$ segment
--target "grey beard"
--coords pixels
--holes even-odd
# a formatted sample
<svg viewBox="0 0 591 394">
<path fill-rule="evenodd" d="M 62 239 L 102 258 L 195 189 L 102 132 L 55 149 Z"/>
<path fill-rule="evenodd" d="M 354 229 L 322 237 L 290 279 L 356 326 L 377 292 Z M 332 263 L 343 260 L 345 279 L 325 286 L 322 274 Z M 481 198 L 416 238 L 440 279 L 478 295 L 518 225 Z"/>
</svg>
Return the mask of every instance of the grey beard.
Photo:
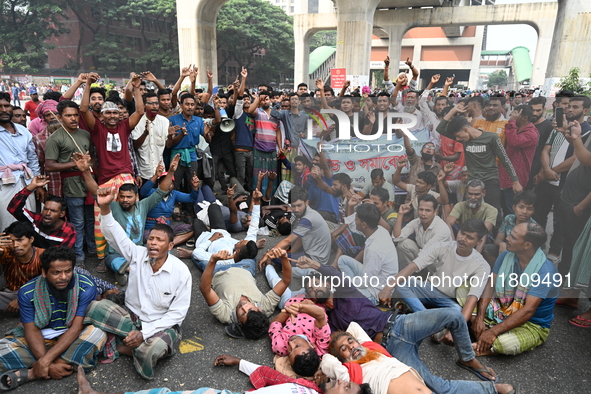
<svg viewBox="0 0 591 394">
<path fill-rule="evenodd" d="M 416 106 L 412 105 L 410 106 L 405 104 L 404 107 L 404 112 L 408 113 L 412 113 L 416 110 Z"/>
<path fill-rule="evenodd" d="M 156 264 L 157 259 L 152 257 L 150 257 L 149 260 L 150 265 L 153 266 Z"/>
<path fill-rule="evenodd" d="M 360 354 L 356 357 L 349 361 L 352 361 L 357 360 L 365 356 L 367 353 L 366 349 L 364 347 L 361 347 L 353 349 L 353 351 L 358 350 L 360 350 Z"/>
<path fill-rule="evenodd" d="M 471 203 L 468 199 L 467 202 L 467 207 L 471 209 L 475 209 L 480 207 L 482 204 L 482 198 L 475 203 Z"/>
</svg>

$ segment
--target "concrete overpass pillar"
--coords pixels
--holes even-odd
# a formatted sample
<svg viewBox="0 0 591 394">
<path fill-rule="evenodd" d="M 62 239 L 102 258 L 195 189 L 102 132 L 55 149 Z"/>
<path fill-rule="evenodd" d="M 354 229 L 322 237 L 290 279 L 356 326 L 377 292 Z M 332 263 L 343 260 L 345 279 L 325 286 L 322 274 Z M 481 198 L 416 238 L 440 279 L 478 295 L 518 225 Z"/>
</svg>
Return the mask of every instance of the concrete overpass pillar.
<svg viewBox="0 0 591 394">
<path fill-rule="evenodd" d="M 587 77 L 591 72 L 591 64 L 589 60 L 591 57 L 591 1 L 587 0 L 558 0 L 558 10 L 547 70 L 546 71 L 546 78 L 559 77 L 566 76 L 570 68 L 577 67 L 581 69 L 581 75 Z"/>
<path fill-rule="evenodd" d="M 390 79 L 394 80 L 398 74 L 399 70 L 399 62 L 401 59 L 401 43 L 404 35 L 407 29 L 406 25 L 392 25 L 385 28 L 385 29 L 388 34 L 389 38 L 389 47 L 388 54 L 390 57 L 391 62 L 390 71 Z M 418 65 L 419 59 L 420 58 L 413 59 Z"/>
<path fill-rule="evenodd" d="M 555 21 L 553 20 L 546 21 L 537 21 L 537 29 L 538 37 L 533 64 L 532 77 L 529 84 L 538 86 L 543 85 L 546 77 L 547 67 L 553 52 L 552 45 Z"/>
<path fill-rule="evenodd" d="M 227 0 L 176 0 L 177 6 L 178 31 L 179 43 L 179 64 L 181 69 L 191 64 L 195 64 L 199 69 L 197 80 L 197 85 L 206 86 L 208 82 L 206 70 L 209 68 L 213 73 L 213 82 L 214 86 L 218 84 L 217 65 L 216 22 L 219 11 Z"/>
<path fill-rule="evenodd" d="M 294 66 L 294 90 L 297 89 L 297 85 L 303 82 L 307 84 L 312 92 L 316 87 L 310 85 L 309 72 L 309 62 L 310 40 L 314 33 L 311 32 L 303 22 L 302 17 L 298 17 L 298 15 L 294 15 L 294 39 L 295 43 Z"/>
<path fill-rule="evenodd" d="M 345 68 L 348 75 L 356 75 L 369 76 L 369 68 L 371 48 L 371 39 L 373 28 L 374 16 L 379 0 L 368 0 L 364 1 L 356 0 L 334 0 L 337 11 L 337 41 L 336 64 L 336 68 Z"/>
</svg>

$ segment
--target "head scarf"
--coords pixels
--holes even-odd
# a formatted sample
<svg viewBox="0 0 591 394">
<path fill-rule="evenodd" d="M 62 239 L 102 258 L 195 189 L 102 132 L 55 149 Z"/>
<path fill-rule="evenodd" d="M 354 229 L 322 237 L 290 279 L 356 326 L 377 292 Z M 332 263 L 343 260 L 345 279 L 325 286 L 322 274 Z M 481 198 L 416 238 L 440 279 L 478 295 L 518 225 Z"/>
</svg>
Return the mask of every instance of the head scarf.
<svg viewBox="0 0 591 394">
<path fill-rule="evenodd" d="M 35 111 L 38 116 L 43 117 L 43 116 L 46 112 L 51 111 L 55 113 L 57 113 L 57 107 L 58 103 L 56 101 L 52 100 L 45 100 L 39 104 Z"/>
</svg>

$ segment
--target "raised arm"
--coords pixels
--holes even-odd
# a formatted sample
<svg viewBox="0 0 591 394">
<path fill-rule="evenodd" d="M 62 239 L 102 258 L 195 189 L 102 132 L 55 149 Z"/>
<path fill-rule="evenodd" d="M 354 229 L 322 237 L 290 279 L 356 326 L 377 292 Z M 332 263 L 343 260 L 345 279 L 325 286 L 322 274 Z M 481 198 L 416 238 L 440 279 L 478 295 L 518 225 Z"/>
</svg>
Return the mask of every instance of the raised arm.
<svg viewBox="0 0 591 394">
<path fill-rule="evenodd" d="M 190 67 L 183 67 L 180 75 L 179 78 L 175 84 L 172 91 L 171 96 L 171 102 L 172 108 L 176 107 L 178 103 L 178 93 L 180 90 L 182 86 L 184 79 L 190 75 Z"/>
<path fill-rule="evenodd" d="M 226 250 L 222 250 L 217 253 L 212 254 L 201 277 L 200 282 L 200 290 L 208 306 L 211 306 L 217 303 L 220 299 L 216 292 L 212 289 L 212 283 L 215 267 L 218 261 L 224 261 L 233 258 L 233 254 Z"/>
<path fill-rule="evenodd" d="M 392 177 L 392 182 L 394 185 L 399 187 L 405 190 L 407 190 L 407 185 L 406 183 L 401 181 L 401 173 L 403 167 L 407 165 L 408 159 L 403 157 L 398 160 L 398 162 L 397 167 Z"/>
<path fill-rule="evenodd" d="M 91 85 L 99 79 L 99 75 L 95 73 L 91 73 L 87 75 L 87 80 L 81 101 L 80 108 L 80 112 L 86 123 L 91 131 L 94 130 L 96 119 L 92 112 L 89 108 L 90 100 L 90 93 Z"/>
<path fill-rule="evenodd" d="M 192 65 L 190 69 L 189 77 L 190 83 L 189 93 L 193 95 L 197 94 L 196 93 L 196 80 L 198 73 L 198 68 L 197 68 Z"/>
<path fill-rule="evenodd" d="M 146 72 L 142 72 L 142 74 L 147 81 L 154 83 L 157 87 L 159 89 L 164 89 L 164 87 L 160 82 L 153 74 L 153 73 L 149 71 L 144 71 Z"/>
<path fill-rule="evenodd" d="M 389 81 L 389 72 L 390 60 L 389 56 L 386 56 L 386 58 L 384 61 L 384 81 Z"/>
<path fill-rule="evenodd" d="M 131 80 L 131 83 L 134 89 L 135 112 L 130 116 L 129 121 L 130 128 L 134 129 L 139 122 L 145 111 L 144 108 L 144 104 L 139 87 L 141 82 L 141 79 L 138 75 Z"/>
<path fill-rule="evenodd" d="M 343 97 L 345 95 L 346 91 L 350 86 L 350 81 L 346 80 L 348 81 L 345 81 L 341 90 L 338 97 Z M 324 95 L 324 92 L 322 92 L 322 95 Z"/>
<path fill-rule="evenodd" d="M 317 87 L 321 92 L 320 98 L 321 108 L 324 109 L 330 109 L 325 96 L 324 95 L 324 82 L 321 80 L 323 79 L 317 79 L 315 82 Z"/>
<path fill-rule="evenodd" d="M 450 76 L 452 77 L 447 77 L 445 83 L 444 82 L 444 87 L 442 91 L 442 95 L 446 97 L 447 97 L 450 87 L 453 84 L 454 80 L 454 76 Z"/>
<path fill-rule="evenodd" d="M 87 82 L 87 78 L 88 74 L 84 73 L 79 74 L 79 75 L 77 79 L 72 85 L 62 96 L 63 100 L 64 99 L 70 100 L 74 98 L 76 90 L 83 84 Z"/>
</svg>

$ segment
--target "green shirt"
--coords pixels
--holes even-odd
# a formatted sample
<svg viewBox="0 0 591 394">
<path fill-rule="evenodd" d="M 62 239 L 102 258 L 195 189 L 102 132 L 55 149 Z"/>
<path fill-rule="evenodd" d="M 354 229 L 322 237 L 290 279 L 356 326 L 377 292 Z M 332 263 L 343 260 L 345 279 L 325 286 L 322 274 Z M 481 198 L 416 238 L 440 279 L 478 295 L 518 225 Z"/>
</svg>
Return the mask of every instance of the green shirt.
<svg viewBox="0 0 591 394">
<path fill-rule="evenodd" d="M 481 219 L 485 222 L 489 222 L 493 224 L 493 227 L 496 223 L 497 217 L 498 212 L 496 208 L 484 202 L 482 204 L 479 210 L 475 213 L 472 212 L 472 209 L 468 208 L 465 200 L 455 205 L 452 211 L 449 215 L 457 218 L 460 223 L 464 222 L 469 219 L 476 218 Z"/>
<path fill-rule="evenodd" d="M 124 211 L 121 207 L 118 202 L 114 201 L 110 204 L 114 219 L 120 224 L 128 237 L 137 245 L 142 246 L 143 244 L 143 236 L 147 214 L 152 209 L 162 200 L 166 193 L 159 188 L 157 188 L 153 194 L 143 200 L 136 202 L 134 209 L 130 211 Z M 110 245 L 107 251 L 111 254 L 116 252 Z"/>
<path fill-rule="evenodd" d="M 89 132 L 78 128 L 76 132 L 70 133 L 63 128 L 59 128 L 46 141 L 45 160 L 53 160 L 59 163 L 67 163 L 71 162 L 73 153 L 85 153 L 90 152 L 92 144 Z M 62 179 L 62 190 L 64 196 L 74 198 L 76 197 L 81 198 L 86 196 L 87 192 L 86 184 L 83 180 L 82 176 L 73 176 Z M 78 169 L 75 167 L 65 172 L 78 172 Z M 81 152 L 75 144 L 77 144 L 83 151 Z M 71 137 L 73 137 L 76 143 L 73 142 Z"/>
</svg>

